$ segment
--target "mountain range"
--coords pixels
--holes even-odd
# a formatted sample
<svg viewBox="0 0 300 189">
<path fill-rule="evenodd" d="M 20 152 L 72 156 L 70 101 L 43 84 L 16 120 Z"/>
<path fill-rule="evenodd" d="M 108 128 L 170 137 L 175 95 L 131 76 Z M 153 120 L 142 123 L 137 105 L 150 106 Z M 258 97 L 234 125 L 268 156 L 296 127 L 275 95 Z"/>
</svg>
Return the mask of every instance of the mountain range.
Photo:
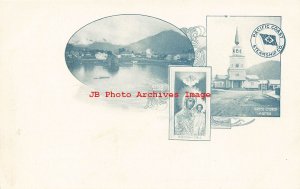
<svg viewBox="0 0 300 189">
<path fill-rule="evenodd" d="M 246 69 L 247 76 L 248 75 L 256 75 L 261 79 L 267 80 L 268 79 L 274 79 L 279 80 L 280 78 L 280 70 L 281 64 L 280 66 L 280 61 L 276 61 L 270 60 L 250 67 Z"/>
<path fill-rule="evenodd" d="M 131 44 L 124 48 L 127 48 L 136 52 L 143 51 L 144 51 L 149 48 L 153 50 L 155 52 L 157 52 L 165 54 L 173 54 L 189 52 L 193 52 L 193 48 L 191 43 L 187 37 L 182 35 L 177 32 L 171 30 L 165 31 L 164 31 L 157 34 L 141 40 L 137 42 Z"/>
<path fill-rule="evenodd" d="M 163 31 L 155 35 L 147 37 L 131 44 L 122 46 L 123 45 L 117 45 L 106 42 L 95 42 L 91 44 L 87 45 L 80 45 L 72 44 L 76 47 L 86 48 L 96 50 L 103 50 L 116 51 L 121 48 L 124 48 L 129 51 L 140 52 L 144 52 L 147 50 L 145 49 L 150 49 L 154 52 L 162 54 L 176 54 L 189 52 L 193 52 L 193 48 L 191 43 L 187 37 L 179 33 L 172 30 L 166 30 L 168 31 Z"/>
</svg>

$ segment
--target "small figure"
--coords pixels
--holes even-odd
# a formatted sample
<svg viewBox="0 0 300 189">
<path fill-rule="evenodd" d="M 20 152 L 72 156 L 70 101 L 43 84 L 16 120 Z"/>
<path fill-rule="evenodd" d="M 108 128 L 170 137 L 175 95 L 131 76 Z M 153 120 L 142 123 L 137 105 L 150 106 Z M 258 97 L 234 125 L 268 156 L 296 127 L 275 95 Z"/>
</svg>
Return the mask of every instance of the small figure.
<svg viewBox="0 0 300 189">
<path fill-rule="evenodd" d="M 194 129 L 194 135 L 199 136 L 204 136 L 205 134 L 205 113 L 203 111 L 203 106 L 202 104 L 198 104 L 198 106 L 197 104 L 194 110 L 195 114 Z"/>
<path fill-rule="evenodd" d="M 179 112 L 175 114 L 175 134 L 178 135 L 188 135 L 192 136 L 193 134 L 194 118 L 195 118 L 193 110 L 193 108 L 196 102 L 196 99 L 192 98 L 185 98 L 183 101 L 183 107 Z"/>
</svg>

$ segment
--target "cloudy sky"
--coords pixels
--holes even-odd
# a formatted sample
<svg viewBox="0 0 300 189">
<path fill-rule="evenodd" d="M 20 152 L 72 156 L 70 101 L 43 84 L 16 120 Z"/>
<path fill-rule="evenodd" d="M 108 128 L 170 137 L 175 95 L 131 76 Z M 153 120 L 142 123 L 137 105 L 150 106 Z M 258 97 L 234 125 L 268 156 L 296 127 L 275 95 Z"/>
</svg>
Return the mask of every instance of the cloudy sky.
<svg viewBox="0 0 300 189">
<path fill-rule="evenodd" d="M 251 47 L 250 41 L 250 37 L 252 33 L 256 27 L 262 24 L 269 23 L 274 24 L 281 27 L 280 17 L 207 17 L 207 58 L 208 66 L 213 66 L 212 73 L 213 75 L 218 74 L 227 74 L 227 69 L 230 63 L 229 64 L 230 59 L 229 58 L 232 54 L 232 47 L 235 45 L 234 42 L 236 27 L 238 27 L 240 46 L 242 46 L 246 61 L 246 66 L 247 68 L 259 63 L 261 63 L 270 60 L 280 60 L 280 55 L 272 58 L 265 58 L 261 57 L 254 52 Z"/>
<path fill-rule="evenodd" d="M 81 44 L 85 45 L 90 44 L 94 42 L 107 42 L 118 45 L 126 45 L 140 40 L 146 37 L 154 35 L 162 31 L 167 30 L 173 30 L 178 32 L 182 32 L 172 25 L 168 23 L 155 18 L 145 16 L 137 15 L 119 15 L 105 18 L 94 22 L 86 26 L 80 30 L 70 39 L 70 43 L 77 44 Z"/>
</svg>

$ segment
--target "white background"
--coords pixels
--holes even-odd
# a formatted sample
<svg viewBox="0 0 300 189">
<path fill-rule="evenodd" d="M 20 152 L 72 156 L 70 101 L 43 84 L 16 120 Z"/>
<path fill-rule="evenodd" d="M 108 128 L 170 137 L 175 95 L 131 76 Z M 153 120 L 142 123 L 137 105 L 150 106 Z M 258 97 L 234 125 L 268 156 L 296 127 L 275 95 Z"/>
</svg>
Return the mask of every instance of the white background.
<svg viewBox="0 0 300 189">
<path fill-rule="evenodd" d="M 95 189 L 124 188 L 128 189 L 177 188 L 193 189 L 197 188 L 214 189 L 283 189 L 293 189 L 300 188 L 300 160 L 299 95 L 298 85 L 300 81 L 299 74 L 299 19 L 300 2 L 296 0 L 233 1 L 185 1 L 181 0 L 167 1 L 135 1 L 131 0 L 113 1 L 90 1 L 0 1 L 0 101 L 0 189 Z M 138 13 L 158 17 L 181 27 L 205 25 L 205 15 L 283 15 L 282 27 L 287 39 L 287 45 L 282 56 L 281 118 L 258 118 L 252 125 L 226 130 L 212 130 L 212 140 L 208 142 L 176 141 L 168 141 L 168 115 L 162 116 L 155 111 L 130 111 L 115 108 L 111 109 L 101 103 L 87 103 L 76 98 L 82 84 L 73 77 L 65 65 L 64 56 L 65 45 L 73 33 L 86 24 L 99 18 L 120 13 Z"/>
</svg>

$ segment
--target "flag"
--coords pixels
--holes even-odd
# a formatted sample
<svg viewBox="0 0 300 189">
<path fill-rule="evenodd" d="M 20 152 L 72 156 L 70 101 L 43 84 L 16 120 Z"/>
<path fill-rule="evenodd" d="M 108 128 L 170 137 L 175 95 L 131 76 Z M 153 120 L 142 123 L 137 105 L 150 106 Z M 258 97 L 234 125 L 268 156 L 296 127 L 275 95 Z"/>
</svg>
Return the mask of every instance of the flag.
<svg viewBox="0 0 300 189">
<path fill-rule="evenodd" d="M 264 44 L 266 45 L 270 45 L 277 46 L 276 37 L 277 36 L 266 34 L 260 34 L 261 37 Z"/>
</svg>

